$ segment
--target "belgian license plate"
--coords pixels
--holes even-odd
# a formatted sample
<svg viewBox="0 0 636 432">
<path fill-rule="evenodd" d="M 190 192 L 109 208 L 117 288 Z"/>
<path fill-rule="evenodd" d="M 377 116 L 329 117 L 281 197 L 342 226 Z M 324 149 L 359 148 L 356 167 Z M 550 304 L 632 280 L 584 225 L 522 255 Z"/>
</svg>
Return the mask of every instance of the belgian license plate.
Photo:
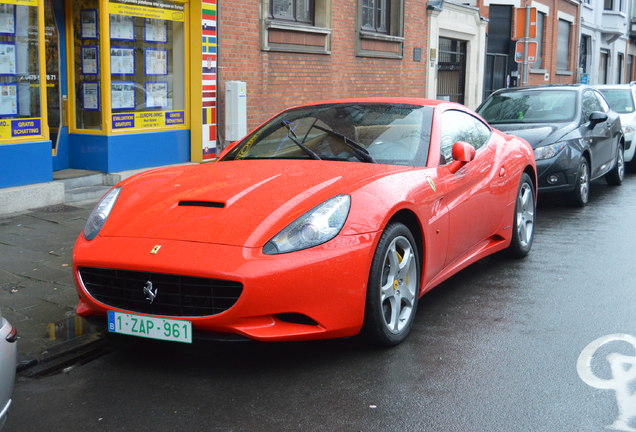
<svg viewBox="0 0 636 432">
<path fill-rule="evenodd" d="M 124 334 L 141 337 L 187 343 L 192 343 L 192 325 L 190 321 L 178 320 L 123 313 L 112 311 L 108 311 L 108 328 L 109 332 Z"/>
</svg>

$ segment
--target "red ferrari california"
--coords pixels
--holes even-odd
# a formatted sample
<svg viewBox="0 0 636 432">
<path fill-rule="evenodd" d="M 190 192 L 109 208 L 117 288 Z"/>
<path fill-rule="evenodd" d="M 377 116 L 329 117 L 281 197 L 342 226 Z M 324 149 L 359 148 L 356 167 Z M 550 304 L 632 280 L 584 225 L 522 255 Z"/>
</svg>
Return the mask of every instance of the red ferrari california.
<svg viewBox="0 0 636 432">
<path fill-rule="evenodd" d="M 516 258 L 527 255 L 533 243 L 536 196 L 536 169 L 532 148 L 524 141 L 493 129 L 472 111 L 456 103 L 411 98 L 370 98 L 329 101 L 291 108 L 280 113 L 225 150 L 215 163 L 151 170 L 129 178 L 110 190 L 98 203 L 75 244 L 72 267 L 79 295 L 78 314 L 105 324 L 111 332 L 188 343 L 198 336 L 281 341 L 346 337 L 361 334 L 379 345 L 394 345 L 404 340 L 412 325 L 420 296 L 478 259 L 505 249 Z"/>
</svg>

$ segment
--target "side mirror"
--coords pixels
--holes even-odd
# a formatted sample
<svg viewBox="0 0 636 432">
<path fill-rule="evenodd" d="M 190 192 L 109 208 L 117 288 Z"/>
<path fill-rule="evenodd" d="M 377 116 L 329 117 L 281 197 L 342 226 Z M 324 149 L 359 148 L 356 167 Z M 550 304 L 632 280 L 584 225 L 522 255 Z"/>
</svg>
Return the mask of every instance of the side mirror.
<svg viewBox="0 0 636 432">
<path fill-rule="evenodd" d="M 449 169 L 451 173 L 456 173 L 460 169 L 467 163 L 475 159 L 476 152 L 475 148 L 470 144 L 466 142 L 462 141 L 457 141 L 453 146 L 452 150 L 452 154 L 453 162 L 449 165 Z"/>
<path fill-rule="evenodd" d="M 589 119 L 589 128 L 592 129 L 598 124 L 604 122 L 608 120 L 608 115 L 605 113 L 597 111 L 595 111 L 590 114 Z"/>
</svg>

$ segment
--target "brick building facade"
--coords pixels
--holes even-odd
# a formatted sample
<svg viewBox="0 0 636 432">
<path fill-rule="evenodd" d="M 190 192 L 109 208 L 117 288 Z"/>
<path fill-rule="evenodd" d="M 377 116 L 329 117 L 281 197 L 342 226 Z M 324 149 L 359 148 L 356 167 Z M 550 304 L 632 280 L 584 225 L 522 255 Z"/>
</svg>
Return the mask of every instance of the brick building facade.
<svg viewBox="0 0 636 432">
<path fill-rule="evenodd" d="M 392 11 L 389 34 L 368 32 L 361 28 L 357 0 L 344 1 L 316 0 L 315 25 L 301 24 L 272 18 L 269 1 L 240 0 L 231 2 L 219 1 L 219 47 L 218 52 L 219 124 L 223 123 L 224 83 L 233 80 L 245 81 L 247 85 L 247 121 L 249 129 L 254 127 L 274 113 L 289 106 L 333 98 L 386 95 L 424 97 L 426 82 L 426 65 L 423 55 L 427 43 L 426 14 L 426 3 L 422 1 L 402 1 Z"/>
</svg>

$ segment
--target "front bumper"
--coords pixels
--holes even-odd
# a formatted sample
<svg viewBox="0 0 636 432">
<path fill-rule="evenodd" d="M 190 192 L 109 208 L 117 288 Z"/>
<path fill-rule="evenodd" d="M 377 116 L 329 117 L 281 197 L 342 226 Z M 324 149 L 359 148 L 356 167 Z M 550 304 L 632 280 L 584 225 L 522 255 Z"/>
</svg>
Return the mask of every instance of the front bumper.
<svg viewBox="0 0 636 432">
<path fill-rule="evenodd" d="M 166 318 L 190 320 L 195 332 L 244 336 L 251 339 L 279 341 L 319 339 L 351 336 L 358 333 L 363 322 L 368 276 L 378 233 L 350 236 L 338 236 L 325 244 L 306 250 L 277 255 L 263 255 L 261 249 L 171 240 L 135 238 L 99 237 L 89 242 L 80 237 L 75 245 L 73 261 L 75 281 L 79 297 L 77 313 L 85 317 L 102 317 L 105 327 L 107 310 L 144 314 L 137 311 L 121 309 L 98 301 L 89 294 L 78 273 L 80 267 L 107 268 L 199 277 L 240 282 L 243 286 L 242 293 L 234 305 L 224 312 L 210 316 L 161 316 Z M 156 254 L 150 252 L 158 245 L 162 246 Z"/>
<path fill-rule="evenodd" d="M 580 153 L 573 151 L 571 147 L 567 147 L 558 154 L 552 158 L 536 161 L 538 184 L 538 192 L 543 193 L 555 193 L 570 192 L 574 190 L 578 173 L 580 157 Z M 557 182 L 552 182 L 547 180 L 552 176 L 556 176 Z"/>
</svg>

